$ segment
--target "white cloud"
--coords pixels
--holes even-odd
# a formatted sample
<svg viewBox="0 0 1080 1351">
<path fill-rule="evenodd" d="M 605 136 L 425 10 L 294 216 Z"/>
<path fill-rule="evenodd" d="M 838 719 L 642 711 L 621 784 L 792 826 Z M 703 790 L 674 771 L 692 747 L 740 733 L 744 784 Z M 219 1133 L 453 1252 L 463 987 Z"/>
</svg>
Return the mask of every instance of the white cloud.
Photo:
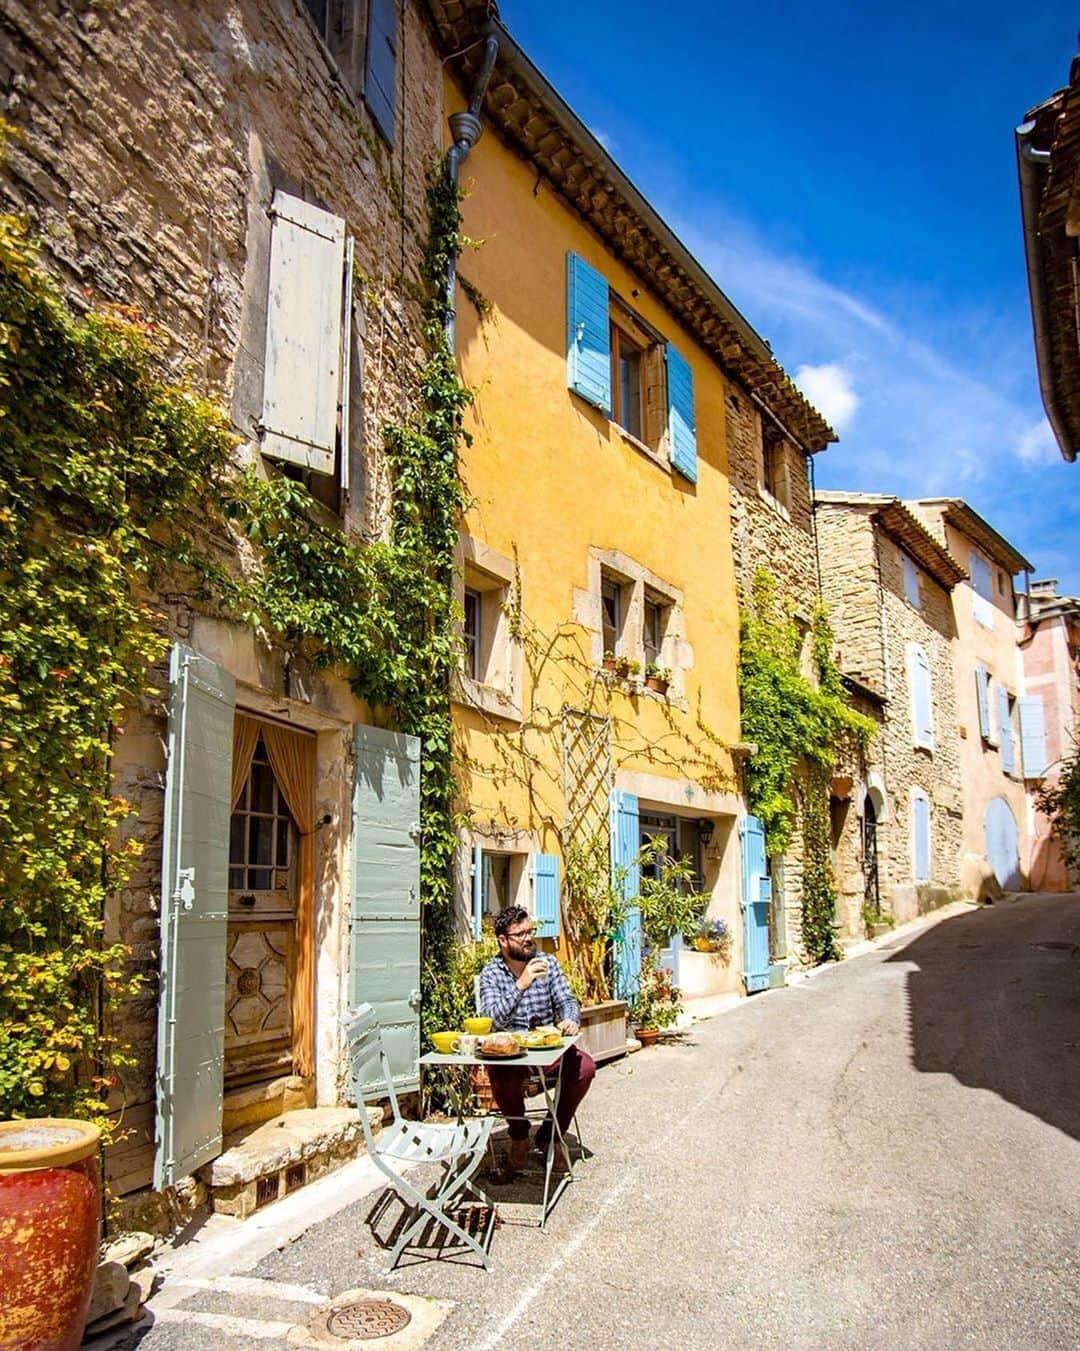
<svg viewBox="0 0 1080 1351">
<path fill-rule="evenodd" d="M 619 144 L 617 140 L 603 129 L 599 127 L 591 127 L 590 129 L 593 135 L 610 155 L 615 155 Z"/>
<path fill-rule="evenodd" d="M 805 364 L 798 367 L 794 375 L 795 382 L 806 396 L 837 432 L 843 432 L 850 424 L 859 406 L 860 400 L 854 389 L 851 373 L 837 362 L 832 362 L 816 366 Z"/>
<path fill-rule="evenodd" d="M 1047 464 L 1056 463 L 1060 457 L 1060 450 L 1049 425 L 1045 418 L 1040 418 L 1036 423 L 1026 429 L 1020 437 L 1016 445 L 1016 453 L 1022 461 L 1032 464 Z"/>
</svg>

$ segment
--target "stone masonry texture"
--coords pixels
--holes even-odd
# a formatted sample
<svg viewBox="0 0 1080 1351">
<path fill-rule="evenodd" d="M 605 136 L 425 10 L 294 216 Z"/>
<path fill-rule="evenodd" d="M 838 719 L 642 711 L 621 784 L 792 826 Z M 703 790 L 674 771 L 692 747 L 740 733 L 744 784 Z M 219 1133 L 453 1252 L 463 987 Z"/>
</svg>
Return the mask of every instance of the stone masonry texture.
<svg viewBox="0 0 1080 1351">
<path fill-rule="evenodd" d="M 0 0 L 0 108 L 17 131 L 0 172 L 0 208 L 26 214 L 42 244 L 43 260 L 76 308 L 103 303 L 132 304 L 167 334 L 173 361 L 229 409 L 241 439 L 237 460 L 257 463 L 271 198 L 281 188 L 344 217 L 355 244 L 350 495 L 344 519 L 353 530 L 374 538 L 385 528 L 389 493 L 381 450 L 383 427 L 410 412 L 424 350 L 417 290 L 426 225 L 425 174 L 442 144 L 442 70 L 420 6 L 405 0 L 399 36 L 397 128 L 393 147 L 384 142 L 363 102 L 320 39 L 301 0 L 245 0 L 197 5 L 46 0 Z M 137 873 L 109 907 L 108 928 L 131 946 L 134 967 L 146 977 L 143 993 L 123 1010 L 120 1030 L 132 1043 L 137 1064 L 125 1076 L 117 1103 L 132 1134 L 112 1171 L 121 1191 L 145 1184 L 152 1140 L 158 960 L 158 904 L 164 756 L 164 672 L 153 677 L 160 693 L 129 712 L 117 751 L 117 788 L 137 809 L 129 828 L 145 845 Z M 183 639 L 190 632 L 194 601 L 183 595 L 157 598 L 170 636 Z"/>
</svg>

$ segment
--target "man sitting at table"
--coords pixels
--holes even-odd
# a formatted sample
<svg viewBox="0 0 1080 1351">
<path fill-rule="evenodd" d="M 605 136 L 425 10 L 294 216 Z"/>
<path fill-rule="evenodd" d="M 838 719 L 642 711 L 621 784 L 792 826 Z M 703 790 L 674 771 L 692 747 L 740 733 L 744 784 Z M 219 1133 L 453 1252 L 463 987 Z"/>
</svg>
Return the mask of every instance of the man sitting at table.
<svg viewBox="0 0 1080 1351">
<path fill-rule="evenodd" d="M 501 911 L 493 923 L 500 954 L 484 967 L 480 976 L 480 1013 L 492 1018 L 494 1029 L 527 1031 L 537 1026 L 554 1024 L 564 1036 L 573 1036 L 580 1031 L 580 1007 L 555 956 L 538 953 L 532 921 L 524 908 L 512 904 Z M 524 1167 L 528 1154 L 529 1123 L 525 1118 L 524 1088 L 531 1072 L 527 1067 L 509 1066 L 488 1068 L 493 1094 L 499 1110 L 507 1118 L 510 1141 L 509 1173 L 516 1173 Z M 577 1045 L 566 1048 L 560 1063 L 561 1086 L 557 1114 L 559 1130 L 565 1134 L 596 1072 L 595 1061 Z M 541 1152 L 547 1149 L 552 1126 L 549 1118 L 538 1130 L 536 1143 Z M 553 1164 L 555 1171 L 563 1171 L 566 1164 L 557 1150 Z"/>
</svg>

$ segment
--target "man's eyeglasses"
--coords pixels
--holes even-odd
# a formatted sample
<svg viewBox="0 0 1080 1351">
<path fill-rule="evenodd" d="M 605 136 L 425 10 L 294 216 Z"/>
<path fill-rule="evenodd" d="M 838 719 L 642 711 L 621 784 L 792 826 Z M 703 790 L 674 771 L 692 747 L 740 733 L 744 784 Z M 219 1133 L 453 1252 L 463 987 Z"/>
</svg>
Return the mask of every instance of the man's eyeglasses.
<svg viewBox="0 0 1080 1351">
<path fill-rule="evenodd" d="M 533 926 L 525 929 L 516 931 L 507 931 L 507 937 L 515 939 L 525 939 L 535 936 L 536 930 Z"/>
</svg>

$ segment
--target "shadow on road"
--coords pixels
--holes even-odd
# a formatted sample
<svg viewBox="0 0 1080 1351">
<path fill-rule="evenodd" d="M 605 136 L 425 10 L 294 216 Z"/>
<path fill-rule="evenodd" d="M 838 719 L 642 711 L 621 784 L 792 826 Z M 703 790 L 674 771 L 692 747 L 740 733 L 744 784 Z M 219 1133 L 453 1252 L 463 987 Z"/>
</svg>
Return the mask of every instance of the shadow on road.
<svg viewBox="0 0 1080 1351">
<path fill-rule="evenodd" d="M 1080 1138 L 1080 895 L 1032 897 L 944 920 L 899 948 L 888 961 L 915 964 L 919 968 L 907 976 L 912 1063 L 921 1072 L 950 1074 L 966 1086 L 988 1090 L 1076 1138 Z"/>
</svg>

